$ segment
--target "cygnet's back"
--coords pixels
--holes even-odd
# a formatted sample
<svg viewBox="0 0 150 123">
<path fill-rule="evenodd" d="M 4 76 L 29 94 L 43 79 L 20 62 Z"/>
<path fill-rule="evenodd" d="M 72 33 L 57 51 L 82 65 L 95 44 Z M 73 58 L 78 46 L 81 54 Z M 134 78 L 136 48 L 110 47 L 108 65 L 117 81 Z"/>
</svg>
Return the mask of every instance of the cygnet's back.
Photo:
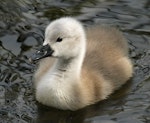
<svg viewBox="0 0 150 123">
<path fill-rule="evenodd" d="M 86 31 L 87 39 L 86 53 L 83 64 L 82 69 L 83 82 L 85 82 L 85 88 L 88 88 L 87 93 L 90 92 L 87 96 L 87 98 L 91 97 L 94 98 L 99 101 L 100 100 L 105 99 L 115 90 L 119 89 L 119 87 L 126 83 L 129 78 L 132 77 L 133 70 L 131 61 L 128 57 L 128 45 L 121 32 L 116 29 L 117 28 L 105 26 L 104 25 L 102 26 L 97 26 L 90 28 L 89 27 Z"/>
</svg>

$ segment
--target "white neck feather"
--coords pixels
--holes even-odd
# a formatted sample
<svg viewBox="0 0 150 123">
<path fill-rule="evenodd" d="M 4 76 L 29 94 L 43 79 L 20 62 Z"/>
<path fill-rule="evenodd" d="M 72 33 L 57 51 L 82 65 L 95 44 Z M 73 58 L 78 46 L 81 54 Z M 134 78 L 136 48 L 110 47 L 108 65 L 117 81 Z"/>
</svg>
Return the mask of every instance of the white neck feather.
<svg viewBox="0 0 150 123">
<path fill-rule="evenodd" d="M 62 71 L 66 76 L 67 77 L 71 79 L 72 77 L 72 80 L 77 79 L 81 78 L 80 77 L 81 70 L 84 58 L 85 57 L 86 45 L 85 40 L 81 45 L 81 47 L 79 53 L 76 57 L 68 59 L 58 58 L 52 69 L 51 73 L 54 74 L 52 73 L 62 74 Z"/>
</svg>

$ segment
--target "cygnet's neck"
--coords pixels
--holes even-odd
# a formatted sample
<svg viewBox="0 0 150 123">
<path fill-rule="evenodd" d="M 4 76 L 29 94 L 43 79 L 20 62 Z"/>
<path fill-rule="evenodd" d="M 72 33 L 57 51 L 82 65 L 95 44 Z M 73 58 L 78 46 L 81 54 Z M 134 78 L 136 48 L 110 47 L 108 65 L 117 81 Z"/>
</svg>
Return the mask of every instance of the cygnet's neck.
<svg viewBox="0 0 150 123">
<path fill-rule="evenodd" d="M 62 75 L 62 72 L 66 74 L 64 75 L 68 75 L 68 77 L 71 77 L 73 79 L 79 79 L 80 77 L 81 70 L 83 62 L 85 55 L 85 46 L 83 46 L 81 50 L 80 48 L 80 53 L 76 56 L 75 57 L 66 59 L 62 58 L 58 58 L 54 66 L 53 72 L 56 73 L 61 73 Z"/>
</svg>

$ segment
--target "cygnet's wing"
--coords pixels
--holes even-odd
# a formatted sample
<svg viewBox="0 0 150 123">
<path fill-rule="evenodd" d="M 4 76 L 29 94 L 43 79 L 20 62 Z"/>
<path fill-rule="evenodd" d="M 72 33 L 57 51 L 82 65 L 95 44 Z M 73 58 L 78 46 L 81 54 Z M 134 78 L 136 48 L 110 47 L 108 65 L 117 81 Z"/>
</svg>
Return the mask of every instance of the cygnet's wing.
<svg viewBox="0 0 150 123">
<path fill-rule="evenodd" d="M 105 26 L 96 26 L 98 27 L 94 27 L 87 29 L 86 33 L 87 35 L 87 45 L 86 54 L 83 65 L 83 69 L 85 68 L 89 68 L 87 69 L 93 71 L 96 73 L 111 81 L 119 81 L 125 77 L 124 73 L 122 71 L 126 65 L 126 59 L 128 56 L 128 49 L 127 42 L 124 38 L 121 32 L 116 29 L 116 28 Z M 128 64 L 127 67 L 128 69 Z M 124 59 L 125 57 L 125 61 Z"/>
</svg>

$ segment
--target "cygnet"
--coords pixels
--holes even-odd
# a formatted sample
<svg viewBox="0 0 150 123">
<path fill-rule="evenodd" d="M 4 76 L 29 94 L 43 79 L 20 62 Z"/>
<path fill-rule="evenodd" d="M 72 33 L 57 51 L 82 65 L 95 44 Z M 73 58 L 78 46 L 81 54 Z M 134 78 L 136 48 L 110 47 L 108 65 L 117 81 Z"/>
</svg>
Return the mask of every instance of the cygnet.
<svg viewBox="0 0 150 123">
<path fill-rule="evenodd" d="M 128 55 L 128 45 L 126 40 L 120 31 L 113 27 L 103 26 L 94 26 L 89 28 L 85 30 L 81 23 L 75 19 L 71 17 L 63 17 L 52 22 L 48 25 L 45 31 L 45 39 L 43 44 L 41 48 L 31 57 L 32 61 L 40 60 L 38 69 L 35 73 L 34 78 L 34 82 L 36 97 L 37 101 L 45 105 L 65 110 L 77 110 L 84 107 L 105 99 L 116 90 L 120 88 L 124 84 L 132 77 L 133 73 L 133 66 L 131 61 Z"/>
</svg>

